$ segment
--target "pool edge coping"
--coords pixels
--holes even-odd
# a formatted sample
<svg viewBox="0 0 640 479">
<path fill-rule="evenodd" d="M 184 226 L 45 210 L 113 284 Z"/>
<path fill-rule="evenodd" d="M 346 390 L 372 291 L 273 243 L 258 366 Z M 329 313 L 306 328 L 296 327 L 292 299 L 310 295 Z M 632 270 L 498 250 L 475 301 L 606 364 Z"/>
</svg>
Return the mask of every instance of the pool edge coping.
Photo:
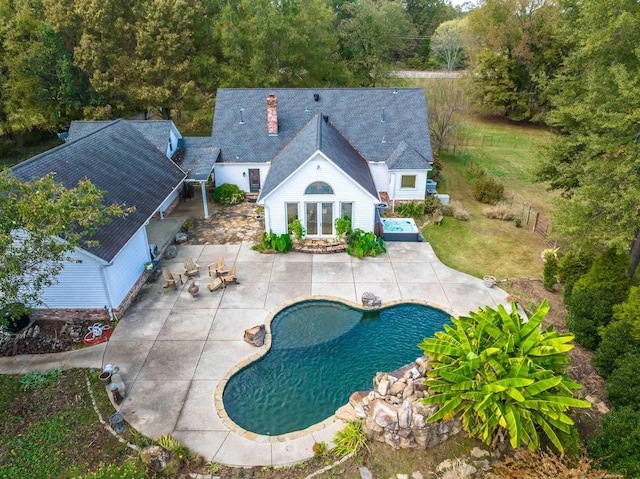
<svg viewBox="0 0 640 479">
<path fill-rule="evenodd" d="M 242 369 L 266 355 L 270 350 L 272 343 L 271 324 L 276 315 L 286 308 L 301 302 L 315 300 L 321 300 L 338 302 L 357 309 L 367 311 L 382 309 L 400 304 L 419 304 L 438 309 L 455 318 L 453 310 L 428 301 L 413 299 L 398 299 L 385 302 L 379 307 L 367 308 L 360 304 L 338 297 L 322 295 L 308 295 L 289 300 L 280 304 L 265 318 L 264 323 L 266 332 L 264 345 L 255 353 L 232 366 L 218 383 L 214 392 L 214 402 L 215 412 L 225 426 L 233 433 L 248 440 L 260 443 L 281 443 L 306 437 L 326 428 L 340 420 L 333 414 L 327 418 L 304 429 L 273 436 L 269 436 L 252 432 L 245 429 L 236 424 L 227 414 L 223 402 L 223 393 L 230 378 Z"/>
</svg>

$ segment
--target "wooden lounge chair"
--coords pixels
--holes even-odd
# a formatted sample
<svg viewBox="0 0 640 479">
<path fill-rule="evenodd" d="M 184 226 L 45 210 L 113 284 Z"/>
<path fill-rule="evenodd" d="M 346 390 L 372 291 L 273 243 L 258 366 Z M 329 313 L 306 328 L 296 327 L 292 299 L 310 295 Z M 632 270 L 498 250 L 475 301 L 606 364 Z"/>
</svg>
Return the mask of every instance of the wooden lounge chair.
<svg viewBox="0 0 640 479">
<path fill-rule="evenodd" d="M 224 259 L 221 255 L 216 262 L 208 265 L 208 275 L 211 277 L 219 277 L 225 274 L 229 273 L 229 271 L 224 269 L 225 264 L 224 263 Z"/>
<path fill-rule="evenodd" d="M 231 268 L 228 275 L 226 276 L 222 276 L 221 278 L 225 286 L 230 283 L 234 283 L 239 284 L 236 277 L 236 265 L 234 264 Z"/>
<path fill-rule="evenodd" d="M 199 267 L 199 266 L 196 262 L 195 264 L 194 260 L 190 257 L 183 261 L 184 267 L 185 269 L 184 274 L 189 278 L 195 276 L 200 276 Z"/>
<path fill-rule="evenodd" d="M 163 288 L 166 288 L 172 286 L 177 290 L 177 284 L 183 284 L 182 277 L 181 273 L 174 273 L 170 272 L 167 268 L 163 268 L 162 271 L 163 277 L 166 283 Z M 177 275 L 177 280 L 176 278 L 174 275 Z"/>
<path fill-rule="evenodd" d="M 234 263 L 229 272 L 228 276 L 217 276 L 207 285 L 208 289 L 212 292 L 218 289 L 222 288 L 226 288 L 227 284 L 232 283 L 239 284 L 236 277 L 236 268 Z"/>
</svg>

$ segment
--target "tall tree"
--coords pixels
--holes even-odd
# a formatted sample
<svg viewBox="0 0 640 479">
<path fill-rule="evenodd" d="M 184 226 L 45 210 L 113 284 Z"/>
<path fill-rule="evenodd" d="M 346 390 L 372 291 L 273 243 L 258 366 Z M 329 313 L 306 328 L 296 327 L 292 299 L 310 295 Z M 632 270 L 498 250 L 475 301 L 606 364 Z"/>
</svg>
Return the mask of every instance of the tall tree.
<svg viewBox="0 0 640 479">
<path fill-rule="evenodd" d="M 30 182 L 21 182 L 7 172 L 0 172 L 0 266 L 0 310 L 18 316 L 24 313 L 25 306 L 34 306 L 40 304 L 39 295 L 43 288 L 55 282 L 55 278 L 63 268 L 64 262 L 76 247 L 90 245 L 88 237 L 97 227 L 111 217 L 126 214 L 126 210 L 118 205 L 103 205 L 103 194 L 88 180 L 82 181 L 74 188 L 69 189 L 55 182 L 53 175 Z"/>
<path fill-rule="evenodd" d="M 431 37 L 442 23 L 452 20 L 458 16 L 460 12 L 454 8 L 449 0 L 403 0 L 407 12 L 415 29 L 418 39 L 416 43 L 415 54 L 426 66 L 431 50 Z"/>
<path fill-rule="evenodd" d="M 356 2 L 343 5 L 342 10 L 345 17 L 339 24 L 338 29 L 340 37 L 342 54 L 347 61 L 354 78 L 355 83 L 360 86 L 377 86 L 385 83 L 389 76 L 392 69 L 392 60 L 410 49 L 413 43 L 414 29 L 403 5 L 398 2 L 387 0 L 360 0 Z"/>
<path fill-rule="evenodd" d="M 564 197 L 558 210 L 558 230 L 571 239 L 574 245 L 596 245 L 630 251 L 632 263 L 630 270 L 632 277 L 640 259 L 640 48 L 640 3 L 634 0 L 613 0 L 609 2 L 593 0 L 563 2 L 563 31 L 573 47 L 558 78 L 552 85 L 555 94 L 552 99 L 553 108 L 548 121 L 562 132 L 545 151 L 545 159 L 540 172 L 541 179 L 550 181 L 551 187 L 562 191 Z"/>
<path fill-rule="evenodd" d="M 438 58 L 446 70 L 450 71 L 463 66 L 466 58 L 463 31 L 468 25 L 468 18 L 453 20 L 442 23 L 436 30 L 431 40 L 431 48 L 434 56 Z"/>
<path fill-rule="evenodd" d="M 429 118 L 429 126 L 431 142 L 438 156 L 439 156 L 450 135 L 458 127 L 458 120 L 457 115 L 465 108 L 467 101 L 464 79 L 437 78 L 429 82 L 426 93 Z"/>
<path fill-rule="evenodd" d="M 4 68 L 2 95 L 3 107 L 6 115 L 3 129 L 9 132 L 27 132 L 34 129 L 55 130 L 71 120 L 79 117 L 81 107 L 86 95 L 87 87 L 85 79 L 73 63 L 72 51 L 67 49 L 62 37 L 45 18 L 45 10 L 39 0 L 30 0 L 22 2 L 4 0 L 0 9 L 4 12 L 0 23 L 3 39 L 2 63 Z"/>
<path fill-rule="evenodd" d="M 482 108 L 490 112 L 502 115 L 514 120 L 525 120 L 542 121 L 549 107 L 548 99 L 546 95 L 549 79 L 553 78 L 562 60 L 563 37 L 556 34 L 557 17 L 560 12 L 555 0 L 484 0 L 481 7 L 472 11 L 469 16 L 471 30 L 481 42 L 482 47 L 472 67 L 473 91 Z"/>
<path fill-rule="evenodd" d="M 251 87 L 266 86 L 308 87 L 316 85 L 340 85 L 344 80 L 345 71 L 339 58 L 337 37 L 334 30 L 335 15 L 323 0 L 285 0 L 278 2 L 267 0 L 231 0 L 224 5 L 216 24 L 222 55 L 221 66 L 221 86 Z"/>
</svg>

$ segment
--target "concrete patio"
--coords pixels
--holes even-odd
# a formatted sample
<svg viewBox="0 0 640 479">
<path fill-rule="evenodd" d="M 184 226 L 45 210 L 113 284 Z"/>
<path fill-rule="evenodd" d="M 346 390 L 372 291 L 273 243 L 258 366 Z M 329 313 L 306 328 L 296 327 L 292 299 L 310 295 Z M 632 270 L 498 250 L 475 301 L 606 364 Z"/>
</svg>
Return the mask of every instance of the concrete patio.
<svg viewBox="0 0 640 479">
<path fill-rule="evenodd" d="M 163 289 L 161 278 L 157 283 L 145 286 L 138 299 L 121 320 L 108 343 L 82 350 L 52 355 L 0 358 L 0 372 L 5 374 L 57 367 L 101 367 L 109 363 L 119 366 L 129 394 L 119 409 L 131 425 L 144 434 L 155 438 L 169 433 L 208 460 L 236 466 L 287 465 L 311 457 L 313 442 L 329 442 L 343 423 L 330 419 L 324 426 L 296 439 L 270 443 L 267 438 L 248 434 L 253 440 L 234 432 L 214 409 L 214 391 L 231 367 L 259 351 L 242 340 L 244 330 L 261 323 L 280 305 L 291 300 L 317 295 L 338 297 L 356 303 L 365 291 L 372 291 L 385 302 L 402 299 L 424 300 L 456 315 L 464 315 L 480 306 L 505 304 L 506 292 L 496 287 L 487 289 L 481 280 L 456 271 L 441 264 L 428 243 L 387 243 L 388 253 L 378 257 L 359 260 L 345 254 L 313 255 L 298 253 L 263 255 L 250 249 L 250 244 L 237 245 L 179 246 L 177 258 L 161 264 L 175 272 L 182 272 L 182 259 L 190 257 L 200 264 L 202 273 L 195 281 L 200 287 L 200 295 L 193 299 L 182 284 L 177 291 Z M 214 262 L 222 255 L 227 265 L 236 264 L 240 284 L 210 293 L 207 289 L 206 265 Z"/>
</svg>

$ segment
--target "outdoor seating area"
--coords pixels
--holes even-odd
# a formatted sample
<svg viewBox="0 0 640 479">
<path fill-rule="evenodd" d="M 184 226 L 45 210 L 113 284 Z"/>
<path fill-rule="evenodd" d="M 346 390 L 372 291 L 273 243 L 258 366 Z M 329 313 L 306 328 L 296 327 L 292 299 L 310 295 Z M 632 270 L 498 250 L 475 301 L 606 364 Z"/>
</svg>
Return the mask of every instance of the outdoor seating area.
<svg viewBox="0 0 640 479">
<path fill-rule="evenodd" d="M 227 284 L 233 283 L 238 284 L 236 276 L 236 266 L 234 263 L 230 269 L 231 270 L 225 270 L 224 257 L 219 257 L 212 270 L 213 263 L 209 265 L 209 276 L 213 276 L 213 280 L 207 285 L 209 291 L 213 292 L 221 288 L 226 288 Z"/>
</svg>

